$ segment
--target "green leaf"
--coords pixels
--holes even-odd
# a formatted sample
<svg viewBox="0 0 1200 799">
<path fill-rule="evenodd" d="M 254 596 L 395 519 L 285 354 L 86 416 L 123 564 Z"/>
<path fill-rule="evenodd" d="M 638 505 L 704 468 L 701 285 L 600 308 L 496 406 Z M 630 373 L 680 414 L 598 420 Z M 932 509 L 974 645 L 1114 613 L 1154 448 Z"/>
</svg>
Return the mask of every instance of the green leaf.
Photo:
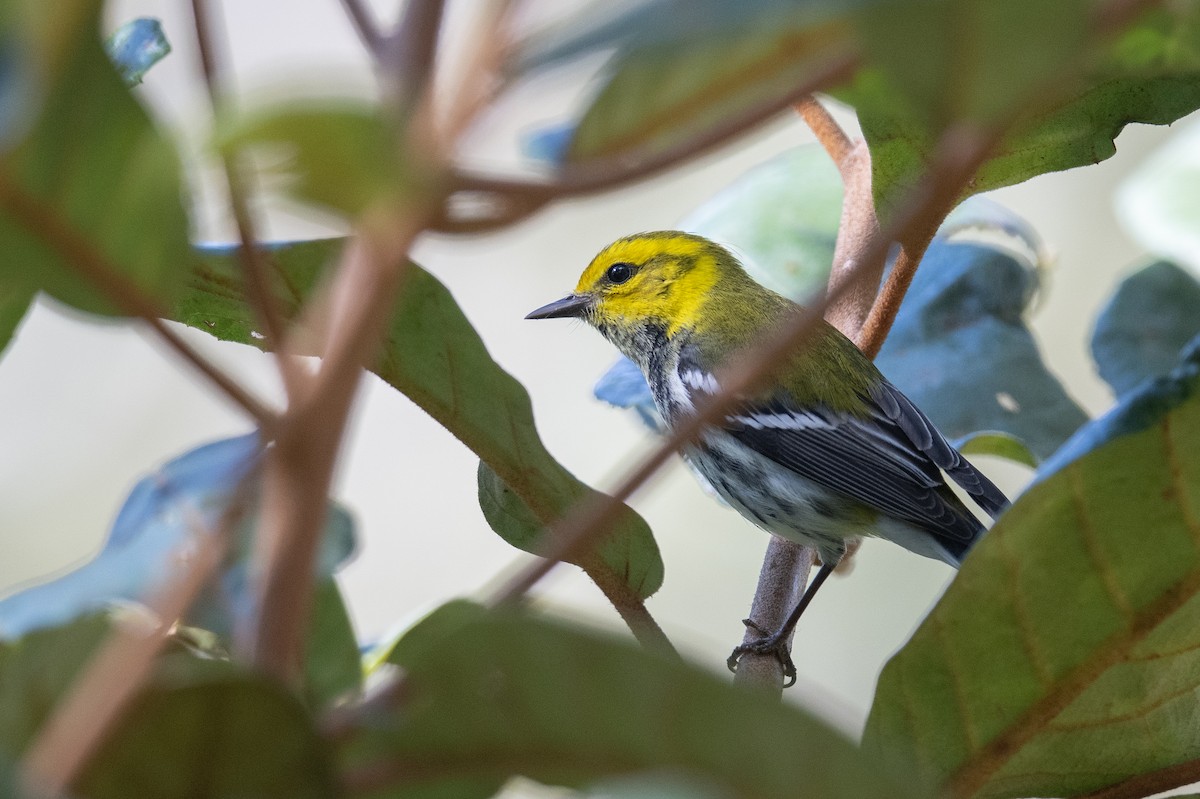
<svg viewBox="0 0 1200 799">
<path fill-rule="evenodd" d="M 15 286 L 0 281 L 0 354 L 5 349 L 28 310 L 34 295 L 28 288 Z"/>
<path fill-rule="evenodd" d="M 298 104 L 276 108 L 222 121 L 217 138 L 218 146 L 228 151 L 249 147 L 259 152 L 259 163 L 268 179 L 302 201 L 353 217 L 375 204 L 393 202 L 399 199 L 422 178 L 417 159 L 399 157 L 397 133 L 373 106 L 357 105 L 342 100 L 318 106 Z"/>
<path fill-rule="evenodd" d="M 685 141 L 713 134 L 734 118 L 745 117 L 752 123 L 784 109 L 803 85 L 833 62 L 848 58 L 854 46 L 850 13 L 877 4 L 879 0 L 816 0 L 799 4 L 788 0 L 744 0 L 734 4 L 721 0 L 651 0 L 634 4 L 595 4 L 522 41 L 507 68 L 518 76 L 601 53 L 610 56 L 599 81 L 600 86 L 565 148 L 559 147 L 560 125 L 535 146 L 545 155 L 549 149 L 555 159 L 574 163 L 598 156 L 631 155 L 644 159 Z"/>
<path fill-rule="evenodd" d="M 5 254 L 0 270 L 0 294 L 16 299 L 43 290 L 81 309 L 98 313 L 113 313 L 118 309 L 109 297 L 71 265 L 80 259 L 70 249 L 94 250 L 122 277 L 156 300 L 168 301 L 185 275 L 183 267 L 189 254 L 187 218 L 181 200 L 180 163 L 170 139 L 155 129 L 146 113 L 130 94 L 101 47 L 97 32 L 100 0 L 73 0 L 55 4 L 27 3 L 21 6 L 23 27 L 14 33 L 40 69 L 46 93 L 22 142 L 4 154 L 0 170 L 0 248 Z"/>
<path fill-rule="evenodd" d="M 1200 281 L 1174 264 L 1160 261 L 1145 267 L 1124 279 L 1098 316 L 1091 343 L 1092 353 L 1101 375 L 1118 397 L 1132 390 L 1148 379 L 1165 374 L 1177 363 L 1181 349 L 1200 333 Z"/>
<path fill-rule="evenodd" d="M 1078 796 L 1144 772 L 1200 757 L 1193 721 L 1198 711 L 1200 603 L 1200 430 L 1200 357 L 1141 392 L 1138 410 L 1120 423 L 1099 426 L 1102 437 L 1079 458 L 1060 464 L 1020 498 L 973 551 L 939 604 L 882 673 L 864 739 L 864 748 L 886 760 L 893 775 L 945 788 L 956 797 Z"/>
<path fill-rule="evenodd" d="M 780 797 L 802 793 L 827 799 L 910 796 L 881 778 L 871 762 L 849 741 L 801 711 L 768 695 L 740 688 L 677 659 L 634 648 L 610 638 L 508 611 L 454 624 L 437 645 L 420 647 L 406 662 L 406 683 L 400 706 L 381 710 L 366 718 L 349 753 L 348 769 L 385 765 L 410 779 L 402 787 L 429 789 L 450 778 L 525 776 L 545 783 L 577 786 L 645 771 L 668 771 L 741 797 Z"/>
<path fill-rule="evenodd" d="M 0 759 L 18 757 L 30 742 L 49 714 L 109 631 L 109 622 L 106 616 L 95 615 L 79 618 L 64 626 L 36 631 L 16 640 L 0 643 Z"/>
<path fill-rule="evenodd" d="M 305 651 L 304 676 L 304 691 L 310 705 L 315 708 L 322 708 L 339 700 L 356 696 L 362 689 L 363 670 L 356 635 L 347 609 L 336 581 L 327 578 L 316 583 Z"/>
<path fill-rule="evenodd" d="M 649 527 L 639 515 L 627 508 L 615 526 L 623 534 L 603 536 L 598 545 L 601 566 L 588 555 L 571 560 L 600 580 L 607 580 L 616 575 L 632 587 L 640 598 L 647 598 L 661 583 L 662 576 L 658 550 Z M 546 547 L 546 521 L 537 517 L 529 507 L 486 462 L 481 461 L 477 470 L 478 496 L 481 509 L 490 527 L 510 544 L 531 554 L 540 554 Z M 572 505 L 598 493 L 584 486 L 577 498 L 570 498 L 560 508 L 564 515 Z M 596 569 L 604 570 L 609 576 L 597 574 Z"/>
<path fill-rule="evenodd" d="M 542 528 L 560 518 L 572 507 L 593 492 L 551 457 L 536 432 L 529 398 L 523 387 L 494 361 L 449 292 L 431 274 L 412 264 L 375 373 L 415 402 L 477 454 L 527 508 L 527 516 L 538 519 Z M 172 317 L 222 339 L 263 346 L 241 293 L 232 250 L 201 250 L 201 262 Z M 601 550 L 607 568 L 620 577 L 639 598 L 653 594 L 662 583 L 663 568 L 656 544 L 645 522 L 630 509 L 621 517 Z M 272 268 L 290 292 L 287 300 L 291 314 L 316 283 L 321 268 L 342 245 L 340 238 L 272 247 L 266 250 Z M 586 555 L 580 562 L 593 569 L 592 557 Z"/>
<path fill-rule="evenodd" d="M 981 431 L 954 442 L 955 446 L 963 455 L 983 454 L 1002 458 L 1036 469 L 1040 460 L 1030 450 L 1027 444 L 1011 434 L 997 431 Z"/>
<path fill-rule="evenodd" d="M 78 781 L 79 793 L 92 799 L 125 799 L 133 795 L 161 799 L 194 799 L 240 797 L 263 799 L 329 799 L 337 794 L 325 746 L 300 702 L 278 685 L 260 677 L 229 675 L 194 680 L 174 687 L 155 686 L 142 695 L 125 714 L 119 728 L 106 740 Z"/>
<path fill-rule="evenodd" d="M 1020 182 L 1037 175 L 1103 161 L 1115 152 L 1114 139 L 1128 123 L 1168 124 L 1200 106 L 1200 15 L 1191 3 L 1152 11 L 1100 54 L 1082 38 L 1092 24 L 1093 2 L 1082 0 L 1048 4 L 1033 0 L 993 3 L 986 0 L 925 0 L 884 6 L 862 17 L 872 63 L 836 94 L 855 107 L 872 155 L 873 189 L 883 214 L 923 171 L 938 137 L 954 120 L 988 121 L 1021 110 L 1021 117 L 971 183 L 970 194 Z"/>
<path fill-rule="evenodd" d="M 818 24 L 806 15 L 781 15 L 778 2 L 770 14 L 744 15 L 745 24 L 731 29 L 711 30 L 673 45 L 639 48 L 616 58 L 604 87 L 582 117 L 565 155 L 568 163 L 635 150 L 645 156 L 717 128 L 730 119 L 757 111 L 761 116 L 785 108 L 797 90 L 821 68 L 848 51 L 848 27 L 842 21 L 822 19 Z"/>
<path fill-rule="evenodd" d="M 454 600 L 437 608 L 401 634 L 397 639 L 380 647 L 369 656 L 368 671 L 373 672 L 384 662 L 406 669 L 428 657 L 428 653 L 441 647 L 446 639 L 468 625 L 486 617 L 488 611 L 481 605 L 465 600 Z M 412 799 L 486 799 L 499 793 L 505 782 L 504 777 L 495 775 L 477 776 L 465 773 L 463 775 L 422 784 L 418 787 L 408 786 L 382 790 L 366 794 L 372 799 L 398 798 Z"/>
</svg>

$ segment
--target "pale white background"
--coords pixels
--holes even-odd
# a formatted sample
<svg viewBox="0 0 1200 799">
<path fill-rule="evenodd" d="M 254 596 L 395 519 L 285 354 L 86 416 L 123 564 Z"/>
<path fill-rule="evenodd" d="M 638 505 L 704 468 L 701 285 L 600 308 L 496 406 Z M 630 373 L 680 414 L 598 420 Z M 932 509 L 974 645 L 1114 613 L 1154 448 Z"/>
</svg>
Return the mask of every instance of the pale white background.
<svg viewBox="0 0 1200 799">
<path fill-rule="evenodd" d="M 194 445 L 248 430 L 246 421 L 133 326 L 100 324 L 43 303 L 26 320 L 0 366 L 0 591 L 66 568 L 96 552 L 127 490 L 146 469 Z M 447 284 L 500 363 L 530 389 L 541 434 L 552 452 L 584 480 L 603 488 L 652 445 L 634 419 L 590 399 L 591 386 L 615 355 L 598 335 L 576 323 L 522 321 L 527 310 L 564 294 L 595 251 L 615 237 L 639 230 L 669 227 L 748 168 L 812 137 L 798 121 L 787 116 L 682 170 L 603 197 L 561 204 L 502 234 L 466 239 L 423 237 L 416 258 Z M 341 576 L 360 635 L 368 641 L 450 597 L 476 595 L 523 559 L 486 529 L 475 500 L 475 457 L 396 392 L 371 377 L 362 393 L 337 483 L 337 494 L 357 515 L 362 551 Z M 1032 221 L 1059 258 L 1032 319 L 1050 363 L 1089 412 L 1102 412 L 1112 399 L 1095 375 L 1085 344 L 1095 313 L 1118 279 L 1141 255 L 1114 218 L 1110 199 L 1115 186 L 1170 134 L 1170 130 L 1134 127 L 1120 137 L 1118 156 L 1099 166 L 1045 176 L 994 195 Z M 867 542 L 850 577 L 831 581 L 803 621 L 798 647 L 801 681 L 788 695 L 853 732 L 861 728 L 879 670 L 953 576 L 950 569 L 883 542 Z M 676 463 L 634 501 L 655 530 L 667 565 L 666 584 L 648 605 L 673 639 L 694 659 L 719 673 L 729 648 L 738 641 L 767 538 L 702 494 L 687 471 Z M 373 87 L 370 67 L 336 0 L 243 0 L 224 4 L 237 96 L 243 105 L 261 104 L 273 95 L 342 92 L 369 98 Z M 142 92 L 158 117 L 196 147 L 207 123 L 207 105 L 199 85 L 187 3 L 123 0 L 110 4 L 110 25 L 138 15 L 161 17 L 176 51 L 149 74 Z M 516 135 L 570 107 L 565 85 L 548 82 L 523 91 L 471 139 L 472 158 L 502 166 L 513 160 Z M 620 625 L 598 592 L 574 570 L 562 567 L 540 590 L 547 606 L 617 630 Z M 185 330 L 191 340 L 266 396 L 279 397 L 272 365 L 263 355 Z M 224 239 L 230 226 L 210 187 L 195 212 L 198 238 Z M 325 230 L 280 211 L 274 204 L 264 226 L 270 236 L 287 238 Z M 1012 466 L 983 461 L 1013 494 L 1026 475 Z M 452 40 L 461 47 L 471 2 L 452 3 Z M 392 0 L 374 4 L 384 19 L 396 15 Z"/>
</svg>

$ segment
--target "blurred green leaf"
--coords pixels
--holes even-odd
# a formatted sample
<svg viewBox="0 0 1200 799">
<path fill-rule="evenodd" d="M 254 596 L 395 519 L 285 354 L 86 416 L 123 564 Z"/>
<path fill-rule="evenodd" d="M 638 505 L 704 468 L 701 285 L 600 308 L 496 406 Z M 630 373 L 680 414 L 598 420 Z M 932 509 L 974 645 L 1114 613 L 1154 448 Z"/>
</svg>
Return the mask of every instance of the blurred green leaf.
<svg viewBox="0 0 1200 799">
<path fill-rule="evenodd" d="M 0 759 L 19 757 L 30 742 L 49 714 L 109 631 L 110 625 L 106 616 L 95 615 L 78 618 L 63 626 L 36 631 L 16 640 L 0 642 Z"/>
<path fill-rule="evenodd" d="M 28 310 L 34 295 L 30 289 L 11 285 L 0 282 L 0 354 L 5 349 Z"/>
<path fill-rule="evenodd" d="M 882 3 L 857 17 L 868 63 L 885 79 L 893 94 L 893 104 L 909 110 L 913 119 L 925 129 L 938 131 L 963 118 L 987 124 L 1035 101 L 1052 80 L 1068 81 L 1089 48 L 1095 0 L 1059 0 L 1051 4 L 1035 0 L 1008 0 L 1000 4 L 989 0 L 908 0 L 902 3 Z"/>
<path fill-rule="evenodd" d="M 407 669 L 413 664 L 421 662 L 443 645 L 444 641 L 464 627 L 486 617 L 488 611 L 482 605 L 466 600 L 453 600 L 437 608 L 402 633 L 397 639 L 378 648 L 370 657 L 378 665 L 385 663 Z M 506 780 L 503 776 L 489 775 L 477 776 L 464 769 L 464 774 L 421 784 L 384 788 L 364 794 L 364 799 L 485 799 L 499 793 Z"/>
<path fill-rule="evenodd" d="M 550 456 L 537 434 L 529 398 L 523 387 L 495 362 L 449 292 L 433 276 L 412 264 L 375 373 L 416 403 L 475 452 L 545 527 L 593 492 Z M 224 340 L 263 346 L 242 296 L 233 250 L 202 250 L 187 290 L 172 317 Z M 630 509 L 615 526 L 601 551 L 606 566 L 639 597 L 649 596 L 662 584 L 663 566 L 654 540 L 645 522 Z M 343 244 L 340 238 L 264 248 L 271 268 L 287 291 L 288 312 L 293 314 L 318 280 L 321 268 Z M 591 555 L 580 561 L 594 570 Z"/>
<path fill-rule="evenodd" d="M 1160 261 L 1145 267 L 1124 279 L 1098 316 L 1091 343 L 1092 352 L 1101 376 L 1119 397 L 1151 378 L 1166 374 L 1178 361 L 1181 350 L 1200 333 L 1200 281 L 1174 264 Z"/>
<path fill-rule="evenodd" d="M 381 661 L 406 668 L 428 656 L 427 652 L 441 646 L 443 641 L 464 627 L 485 617 L 488 612 L 484 606 L 468 600 L 453 600 L 438 607 L 402 633 L 395 641 L 386 646 L 386 651 L 382 652 Z"/>
<path fill-rule="evenodd" d="M 721 124 L 745 115 L 761 118 L 784 108 L 804 83 L 832 63 L 847 60 L 854 46 L 850 13 L 880 0 L 812 0 L 801 4 L 786 0 L 742 0 L 736 4 L 717 0 L 649 0 L 636 3 L 594 3 L 520 42 L 507 70 L 518 77 L 599 53 L 608 56 L 595 93 L 567 148 L 550 147 L 557 159 L 576 163 L 593 157 L 635 153 L 642 158 L 717 129 Z"/>
<path fill-rule="evenodd" d="M 140 84 L 148 70 L 172 51 L 159 20 L 151 18 L 138 18 L 123 24 L 107 38 L 104 45 L 106 51 L 128 87 Z"/>
<path fill-rule="evenodd" d="M 518 43 L 507 66 L 509 72 L 517 74 L 532 73 L 598 53 L 612 52 L 619 58 L 641 50 L 685 49 L 689 44 L 722 36 L 736 37 L 752 31 L 769 32 L 791 25 L 798 28 L 815 25 L 876 3 L 881 0 L 808 0 L 802 6 L 788 0 L 746 0 L 733 4 L 719 0 L 642 0 L 635 3 L 592 3 L 568 15 L 560 22 L 537 31 Z"/>
<path fill-rule="evenodd" d="M 768 695 L 739 688 L 679 660 L 632 647 L 609 638 L 514 613 L 492 613 L 472 621 L 458 621 L 436 646 L 421 646 L 406 663 L 406 684 L 399 707 L 380 710 L 363 719 L 345 769 L 385 766 L 421 779 L 405 782 L 404 787 L 428 789 L 449 778 L 525 776 L 549 784 L 577 786 L 654 769 L 696 778 L 741 797 L 778 797 L 798 794 L 836 798 L 900 797 L 912 794 L 886 781 L 852 743 L 799 710 Z"/>
<path fill-rule="evenodd" d="M 92 799 L 124 799 L 135 796 L 163 799 L 226 799 L 233 797 L 264 799 L 332 799 L 336 794 L 333 772 L 326 756 L 327 749 L 299 701 L 280 686 L 261 677 L 231 675 L 189 681 L 181 685 L 151 687 L 127 710 L 117 730 L 107 738 L 78 781 L 79 793 Z"/>
<path fill-rule="evenodd" d="M 21 20 L 19 29 L 7 33 L 20 39 L 23 51 L 39 66 L 45 95 L 39 98 L 39 112 L 20 144 L 4 154 L 0 169 L 0 248 L 5 254 L 0 271 L 0 293 L 13 299 L 43 290 L 76 307 L 96 313 L 115 313 L 116 307 L 97 286 L 69 264 L 80 260 L 68 251 L 86 248 L 98 252 L 119 274 L 154 299 L 169 301 L 182 279 L 189 251 L 188 222 L 181 200 L 180 163 L 170 139 L 158 131 L 130 93 L 105 54 L 98 37 L 100 0 L 72 0 L 60 3 L 25 3 L 9 17 Z"/>
<path fill-rule="evenodd" d="M 784 109 L 802 84 L 827 64 L 848 53 L 848 27 L 839 21 L 813 25 L 777 26 L 775 15 L 761 27 L 717 32 L 677 46 L 640 49 L 618 58 L 603 88 L 582 117 L 564 157 L 569 163 L 636 150 L 643 156 L 663 150 L 755 109 L 772 111 Z"/>
<path fill-rule="evenodd" d="M 1111 425 L 1085 454 L 1061 464 L 1021 496 L 974 549 L 945 595 L 907 644 L 883 670 L 864 738 L 864 749 L 884 759 L 894 777 L 942 787 L 957 797 L 1078 796 L 1151 770 L 1200 757 L 1194 724 L 1200 680 L 1200 448 L 1200 360 L 1198 356 L 1146 390 L 1159 398 L 1143 397 L 1135 419 Z"/>
<path fill-rule="evenodd" d="M 1194 3 L 1170 4 L 1148 13 L 1115 41 L 1101 48 L 1102 38 L 1091 32 L 1096 4 L 1090 0 L 1051 3 L 1029 0 L 996 3 L 985 0 L 920 0 L 882 5 L 862 17 L 870 64 L 836 95 L 855 106 L 872 155 L 874 193 L 883 214 L 924 170 L 938 136 L 955 120 L 993 121 L 1021 111 L 1021 117 L 971 183 L 970 194 L 1017 183 L 1036 175 L 1099 162 L 1115 153 L 1114 139 L 1128 122 L 1167 124 L 1200 107 L 1200 17 Z"/>
<path fill-rule="evenodd" d="M 308 636 L 305 648 L 304 679 L 304 692 L 312 707 L 322 708 L 340 699 L 355 697 L 361 690 L 363 673 L 357 638 L 343 598 L 335 580 L 326 577 L 315 584 L 312 613 L 310 615 Z"/>
<path fill-rule="evenodd" d="M 971 456 L 980 454 L 1003 458 L 1033 469 L 1037 468 L 1039 460 L 1024 442 L 1011 434 L 994 431 L 981 431 L 954 442 L 955 447 L 964 455 Z"/>
<path fill-rule="evenodd" d="M 251 148 L 259 155 L 257 163 L 271 184 L 302 201 L 353 217 L 376 203 L 393 202 L 415 187 L 421 173 L 414 160 L 401 157 L 396 130 L 386 122 L 375 106 L 348 104 L 345 100 L 318 105 L 291 105 L 222 120 L 217 137 L 219 147 L 227 150 Z"/>
</svg>

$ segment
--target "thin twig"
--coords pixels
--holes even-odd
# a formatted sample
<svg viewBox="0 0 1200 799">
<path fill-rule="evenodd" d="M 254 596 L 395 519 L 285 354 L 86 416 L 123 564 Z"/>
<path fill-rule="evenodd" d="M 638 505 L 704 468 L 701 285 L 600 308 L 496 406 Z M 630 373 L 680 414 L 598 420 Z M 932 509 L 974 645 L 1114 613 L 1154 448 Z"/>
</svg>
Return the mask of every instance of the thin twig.
<svg viewBox="0 0 1200 799">
<path fill-rule="evenodd" d="M 436 63 L 437 45 L 444 14 L 445 0 L 408 0 L 404 15 L 395 33 L 384 40 L 378 57 L 384 80 L 391 86 L 389 110 L 396 115 L 401 123 L 410 122 L 414 128 L 418 122 L 430 122 L 428 113 L 421 114 L 419 119 L 414 117 L 413 112 L 419 102 L 426 99 Z"/>
<path fill-rule="evenodd" d="M 289 354 L 285 339 L 286 330 L 283 313 L 270 281 L 271 267 L 258 246 L 258 238 L 247 200 L 249 194 L 245 178 L 236 161 L 236 154 L 222 148 L 220 154 L 230 207 L 238 233 L 240 244 L 236 256 L 241 269 L 250 305 L 274 354 L 285 388 L 290 396 L 297 391 L 301 377 L 298 365 Z M 206 0 L 191 0 L 201 69 L 212 113 L 216 115 L 219 108 L 222 82 L 221 71 L 213 46 L 213 28 Z"/>
<path fill-rule="evenodd" d="M 855 144 L 819 100 L 811 94 L 801 98 L 794 105 L 795 109 L 800 115 L 826 151 L 839 170 Z"/>
<path fill-rule="evenodd" d="M 155 626 L 149 631 L 143 618 L 120 623 L 93 656 L 38 733 L 23 760 L 24 775 L 37 795 L 58 796 L 67 793 L 148 677 L 174 623 L 187 612 L 224 559 L 232 533 L 246 512 L 249 480 L 243 480 L 215 530 L 209 530 L 195 514 L 186 514 L 192 535 L 177 550 L 173 560 L 183 564 L 146 603 Z"/>
<path fill-rule="evenodd" d="M 378 58 L 383 48 L 384 36 L 376 22 L 372 13 L 361 0 L 341 0 L 342 5 L 356 32 L 364 46 L 374 57 Z"/>
<path fill-rule="evenodd" d="M 0 167 L 0 204 L 61 258 L 62 262 L 92 285 L 116 308 L 126 315 L 141 318 L 172 349 L 252 417 L 263 430 L 273 430 L 278 419 L 276 415 L 232 378 L 190 346 L 161 319 L 165 311 L 134 282 L 128 278 L 99 251 L 90 240 L 61 218 L 55 209 L 20 188 L 7 172 Z"/>
<path fill-rule="evenodd" d="M 453 189 L 468 196 L 477 196 L 486 200 L 478 205 L 494 205 L 491 215 L 464 219 L 445 218 L 434 222 L 434 229 L 443 232 L 482 232 L 519 221 L 533 214 L 552 201 L 597 193 L 638 180 L 645 179 L 710 150 L 778 113 L 781 106 L 793 103 L 815 91 L 844 81 L 857 69 L 860 57 L 852 54 L 833 59 L 811 74 L 808 80 L 784 97 L 770 98 L 691 137 L 664 148 L 633 149 L 616 155 L 596 158 L 563 167 L 552 182 L 544 182 L 492 177 L 465 172 L 453 174 Z"/>
<path fill-rule="evenodd" d="M 944 201 L 939 213 L 930 215 L 927 224 L 921 229 L 914 229 L 900 248 L 887 279 L 862 327 L 856 342 L 867 357 L 876 358 L 899 312 L 903 300 L 915 276 L 916 271 L 938 228 L 959 198 L 948 198 Z"/>
<path fill-rule="evenodd" d="M 848 146 L 843 147 L 838 137 L 831 137 L 826 129 L 819 137 L 830 154 L 838 153 L 837 167 L 843 181 L 843 198 L 838 233 L 829 280 L 831 290 L 845 284 L 846 294 L 826 315 L 827 320 L 855 342 L 870 358 L 875 355 L 863 348 L 862 333 L 863 326 L 878 295 L 884 268 L 884 262 L 872 262 L 869 269 L 860 267 L 880 231 L 872 190 L 871 155 L 864 141 L 852 142 L 842 134 Z M 820 123 L 823 127 L 841 129 L 822 107 L 820 113 L 810 107 L 805 118 L 823 119 Z"/>
</svg>

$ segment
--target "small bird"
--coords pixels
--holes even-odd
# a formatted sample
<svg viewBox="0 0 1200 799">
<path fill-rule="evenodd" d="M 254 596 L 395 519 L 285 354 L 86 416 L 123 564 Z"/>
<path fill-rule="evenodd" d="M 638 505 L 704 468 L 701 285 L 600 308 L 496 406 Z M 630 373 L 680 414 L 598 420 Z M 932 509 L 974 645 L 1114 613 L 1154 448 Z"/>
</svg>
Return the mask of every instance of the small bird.
<svg viewBox="0 0 1200 799">
<path fill-rule="evenodd" d="M 837 329 L 822 322 L 807 344 L 773 371 L 765 387 L 738 400 L 737 407 L 686 447 L 683 455 L 724 499 L 757 527 L 817 551 L 822 566 L 786 623 L 776 632 L 735 649 L 728 662 L 732 671 L 743 653 L 776 654 L 791 685 L 796 677 L 786 643 L 798 619 L 854 539 L 873 535 L 957 567 L 985 528 L 945 483 L 947 474 L 993 519 L 1009 504 L 1003 493 L 960 454 L 919 410 Z M 527 319 L 572 317 L 587 321 L 641 368 L 662 417 L 670 427 L 693 413 L 703 397 L 721 390 L 715 373 L 726 362 L 766 338 L 799 308 L 795 303 L 755 282 L 729 250 L 702 237 L 674 230 L 629 235 L 604 248 L 583 272 L 573 293 L 528 314 Z"/>
</svg>

